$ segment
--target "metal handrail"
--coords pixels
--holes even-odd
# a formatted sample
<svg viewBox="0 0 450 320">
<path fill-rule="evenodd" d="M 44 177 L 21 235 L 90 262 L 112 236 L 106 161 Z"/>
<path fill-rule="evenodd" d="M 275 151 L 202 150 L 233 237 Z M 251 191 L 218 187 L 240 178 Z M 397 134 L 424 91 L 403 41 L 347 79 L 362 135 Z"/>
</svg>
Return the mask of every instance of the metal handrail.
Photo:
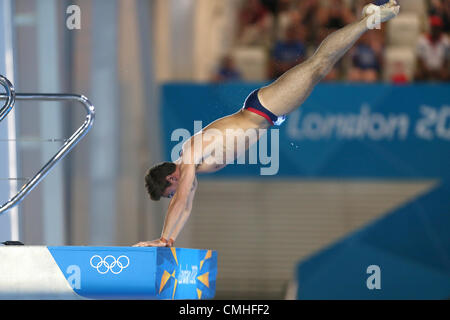
<svg viewBox="0 0 450 320">
<path fill-rule="evenodd" d="M 25 93 L 18 93 L 14 95 L 16 100 L 41 101 L 73 101 L 81 103 L 84 107 L 87 114 L 84 122 L 62 146 L 54 156 L 38 171 L 36 175 L 32 178 L 22 187 L 18 193 L 7 202 L 0 206 L 0 215 L 4 213 L 19 204 L 46 176 L 55 165 L 66 156 L 79 141 L 86 135 L 93 125 L 95 116 L 95 109 L 91 102 L 84 95 L 64 94 L 47 94 Z M 10 96 L 2 94 L 0 96 L 0 100 L 4 100 L 11 101 Z"/>
<path fill-rule="evenodd" d="M 1 75 L 0 76 L 0 83 L 4 88 L 5 89 L 7 98 L 5 104 L 0 109 L 0 121 L 2 121 L 12 109 L 14 107 L 15 101 L 15 91 L 14 87 L 10 81 L 5 77 Z"/>
</svg>

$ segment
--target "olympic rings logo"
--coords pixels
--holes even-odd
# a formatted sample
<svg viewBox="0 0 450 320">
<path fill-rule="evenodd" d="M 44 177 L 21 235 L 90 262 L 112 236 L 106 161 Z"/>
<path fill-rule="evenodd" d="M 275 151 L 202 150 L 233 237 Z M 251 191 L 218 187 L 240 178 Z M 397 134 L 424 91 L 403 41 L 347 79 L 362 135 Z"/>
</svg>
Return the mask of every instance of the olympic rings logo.
<svg viewBox="0 0 450 320">
<path fill-rule="evenodd" d="M 118 274 L 122 272 L 126 268 L 129 266 L 130 262 L 129 258 L 123 254 L 116 259 L 113 255 L 107 255 L 104 259 L 98 255 L 93 255 L 90 260 L 90 265 L 95 269 L 101 274 L 105 274 L 110 271 L 114 274 Z"/>
</svg>

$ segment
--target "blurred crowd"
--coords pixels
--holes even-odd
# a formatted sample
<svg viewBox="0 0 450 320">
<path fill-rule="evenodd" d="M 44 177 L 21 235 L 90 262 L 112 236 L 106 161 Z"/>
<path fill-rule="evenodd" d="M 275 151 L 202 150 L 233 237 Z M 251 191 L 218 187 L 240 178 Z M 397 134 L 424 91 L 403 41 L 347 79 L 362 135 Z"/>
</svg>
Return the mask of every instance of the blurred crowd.
<svg viewBox="0 0 450 320">
<path fill-rule="evenodd" d="M 354 0 L 243 0 L 237 15 L 237 30 L 235 40 L 235 46 L 261 47 L 267 52 L 268 60 L 266 68 L 267 80 L 276 78 L 290 68 L 311 56 L 325 37 L 334 31 L 360 18 L 363 6 L 369 3 L 379 4 L 386 1 Z M 382 73 L 385 60 L 386 38 L 386 27 L 366 33 L 334 68 L 324 80 L 329 81 L 375 82 L 386 80 L 396 83 L 405 83 L 413 81 L 450 81 L 450 0 L 423 0 L 426 4 L 426 15 L 422 16 L 424 28 L 418 36 L 414 50 L 416 60 L 413 76 L 406 76 L 401 60 L 392 65 L 389 79 L 383 79 Z M 227 54 L 223 59 L 214 77 L 214 81 L 242 80 L 242 73 L 236 65 L 232 54 Z"/>
</svg>

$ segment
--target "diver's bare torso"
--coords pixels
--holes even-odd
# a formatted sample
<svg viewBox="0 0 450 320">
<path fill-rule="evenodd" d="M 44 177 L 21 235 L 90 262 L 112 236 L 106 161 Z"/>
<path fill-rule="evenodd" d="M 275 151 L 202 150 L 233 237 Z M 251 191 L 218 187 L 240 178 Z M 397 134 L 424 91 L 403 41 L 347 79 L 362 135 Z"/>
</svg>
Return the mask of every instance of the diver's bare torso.
<svg viewBox="0 0 450 320">
<path fill-rule="evenodd" d="M 195 164 L 196 168 L 196 173 L 210 173 L 215 172 L 223 168 L 228 164 L 233 162 L 237 158 L 254 143 L 260 137 L 256 134 L 256 139 L 249 139 L 249 129 L 255 130 L 257 134 L 259 129 L 263 129 L 267 128 L 271 125 L 262 117 L 243 109 L 233 114 L 219 119 L 211 123 L 184 143 L 181 156 L 174 162 L 177 164 Z M 245 147 L 241 148 L 236 144 L 240 138 L 245 140 Z M 227 139 L 234 142 L 227 144 Z"/>
</svg>

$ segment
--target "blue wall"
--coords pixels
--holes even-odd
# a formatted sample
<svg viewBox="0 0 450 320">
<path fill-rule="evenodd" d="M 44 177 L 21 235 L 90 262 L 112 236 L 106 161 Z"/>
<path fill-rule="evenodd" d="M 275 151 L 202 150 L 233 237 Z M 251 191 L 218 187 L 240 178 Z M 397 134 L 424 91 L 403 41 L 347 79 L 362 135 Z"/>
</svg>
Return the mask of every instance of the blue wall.
<svg viewBox="0 0 450 320">
<path fill-rule="evenodd" d="M 366 227 L 342 239 L 336 243 L 299 263 L 296 271 L 299 284 L 297 298 L 302 299 L 450 299 L 450 183 L 444 183 L 428 193 L 390 213 Z M 374 272 L 367 273 L 367 268 L 373 264 L 379 267 L 380 289 L 371 289 L 367 288 L 367 280 Z"/>
<path fill-rule="evenodd" d="M 361 177 L 370 178 L 435 178 L 450 177 L 450 85 L 418 85 L 402 86 L 380 85 L 320 84 L 300 109 L 290 115 L 279 131 L 280 163 L 278 174 L 274 177 L 328 177 L 351 178 Z M 230 114 L 239 110 L 247 95 L 263 84 L 223 84 L 219 85 L 167 84 L 162 88 L 162 103 L 163 145 L 166 159 L 170 159 L 171 151 L 180 141 L 171 141 L 171 133 L 178 128 L 186 128 L 192 136 L 194 132 L 194 121 L 202 121 L 203 127 L 216 119 Z M 247 165 L 232 165 L 214 175 L 215 177 L 230 176 L 259 176 L 261 164 L 249 164 Z"/>
</svg>

